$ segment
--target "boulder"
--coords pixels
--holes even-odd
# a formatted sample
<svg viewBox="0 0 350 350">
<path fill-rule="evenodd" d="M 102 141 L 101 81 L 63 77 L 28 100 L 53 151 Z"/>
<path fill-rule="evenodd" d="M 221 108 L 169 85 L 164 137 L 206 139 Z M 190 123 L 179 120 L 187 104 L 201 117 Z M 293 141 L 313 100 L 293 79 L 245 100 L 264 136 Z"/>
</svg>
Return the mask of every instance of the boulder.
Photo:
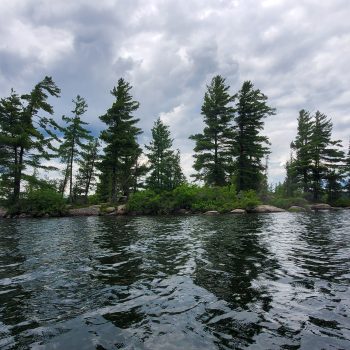
<svg viewBox="0 0 350 350">
<path fill-rule="evenodd" d="M 86 207 L 82 208 L 70 209 L 69 210 L 68 212 L 70 216 L 98 216 L 100 213 L 100 206 L 95 205 L 93 206 Z"/>
<path fill-rule="evenodd" d="M 20 214 L 16 217 L 21 218 L 29 218 L 33 217 L 29 214 L 23 213 Z"/>
<path fill-rule="evenodd" d="M 335 211 L 339 211 L 345 209 L 341 207 L 331 207 L 330 210 Z"/>
<path fill-rule="evenodd" d="M 258 205 L 249 211 L 249 212 L 254 213 L 272 213 L 285 212 L 285 210 L 274 206 L 268 205 Z"/>
<path fill-rule="evenodd" d="M 288 210 L 288 211 L 293 212 L 304 212 L 307 210 L 303 207 L 297 206 L 291 206 Z"/>
<path fill-rule="evenodd" d="M 191 214 L 189 213 L 191 212 L 186 209 L 179 209 L 177 212 L 177 214 L 186 215 L 187 214 Z"/>
<path fill-rule="evenodd" d="M 116 215 L 126 215 L 127 213 L 127 211 L 126 204 L 121 204 L 123 205 L 118 205 L 116 211 Z"/>
<path fill-rule="evenodd" d="M 317 203 L 312 205 L 309 207 L 313 210 L 317 210 L 315 211 L 322 210 L 330 210 L 331 208 L 332 207 L 328 204 L 321 203 Z"/>
<path fill-rule="evenodd" d="M 218 215 L 219 215 L 219 212 L 214 210 L 210 211 L 208 211 L 203 214 L 206 215 L 211 216 Z"/>
<path fill-rule="evenodd" d="M 246 210 L 242 209 L 235 209 L 230 212 L 232 214 L 246 214 Z"/>
<path fill-rule="evenodd" d="M 108 207 L 103 210 L 105 212 L 103 213 L 110 214 L 112 213 L 115 212 L 115 207 Z"/>
</svg>

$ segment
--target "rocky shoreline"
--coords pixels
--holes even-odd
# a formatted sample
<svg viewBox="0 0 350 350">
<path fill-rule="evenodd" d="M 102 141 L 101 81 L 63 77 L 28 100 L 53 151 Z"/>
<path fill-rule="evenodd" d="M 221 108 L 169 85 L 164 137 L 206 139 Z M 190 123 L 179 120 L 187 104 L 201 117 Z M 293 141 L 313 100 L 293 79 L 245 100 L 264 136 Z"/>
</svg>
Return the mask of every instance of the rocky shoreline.
<svg viewBox="0 0 350 350">
<path fill-rule="evenodd" d="M 52 215 L 46 214 L 39 216 L 35 216 L 25 213 L 18 214 L 12 216 L 8 215 L 6 209 L 0 207 L 0 218 L 25 218 L 42 217 L 46 218 L 51 217 L 72 217 L 95 216 L 131 216 L 144 215 L 146 214 L 135 212 L 128 212 L 125 204 L 121 205 L 115 206 L 92 205 L 87 207 L 77 208 L 68 208 L 66 213 L 63 215 Z M 259 205 L 250 209 L 245 209 L 237 208 L 225 214 L 241 215 L 248 214 L 259 214 L 276 213 L 291 212 L 295 213 L 306 212 L 331 211 L 346 210 L 350 210 L 350 207 L 331 207 L 330 205 L 322 203 L 315 204 L 311 204 L 305 207 L 296 206 L 292 206 L 287 210 L 269 205 Z M 221 215 L 221 212 L 213 210 L 200 213 L 185 209 L 180 209 L 172 214 L 177 215 L 183 215 L 200 214 L 210 216 Z"/>
</svg>

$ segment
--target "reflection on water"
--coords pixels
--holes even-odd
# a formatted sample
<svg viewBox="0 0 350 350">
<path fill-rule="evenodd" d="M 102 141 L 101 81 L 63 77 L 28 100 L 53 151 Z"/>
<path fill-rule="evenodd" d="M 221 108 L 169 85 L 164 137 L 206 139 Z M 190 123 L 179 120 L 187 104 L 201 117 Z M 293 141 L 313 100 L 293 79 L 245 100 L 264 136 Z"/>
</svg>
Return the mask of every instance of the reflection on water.
<svg viewBox="0 0 350 350">
<path fill-rule="evenodd" d="M 348 211 L 334 213 L 253 215 L 206 217 L 202 216 L 117 218 L 100 217 L 29 220 L 0 220 L 0 349 L 71 349 L 323 349 L 350 349 L 350 236 Z"/>
</svg>

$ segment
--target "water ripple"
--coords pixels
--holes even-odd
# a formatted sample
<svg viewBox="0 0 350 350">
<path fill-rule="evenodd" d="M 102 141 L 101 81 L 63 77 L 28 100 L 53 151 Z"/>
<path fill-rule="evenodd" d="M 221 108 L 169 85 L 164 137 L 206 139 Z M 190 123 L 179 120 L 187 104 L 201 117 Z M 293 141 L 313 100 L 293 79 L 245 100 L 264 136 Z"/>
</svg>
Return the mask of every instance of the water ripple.
<svg viewBox="0 0 350 350">
<path fill-rule="evenodd" d="M 201 216 L 120 218 L 98 217 L 31 220 L 0 220 L 0 349 L 244 349 L 350 349 L 350 240 L 348 211 L 332 213 L 259 215 L 206 217 Z"/>
</svg>

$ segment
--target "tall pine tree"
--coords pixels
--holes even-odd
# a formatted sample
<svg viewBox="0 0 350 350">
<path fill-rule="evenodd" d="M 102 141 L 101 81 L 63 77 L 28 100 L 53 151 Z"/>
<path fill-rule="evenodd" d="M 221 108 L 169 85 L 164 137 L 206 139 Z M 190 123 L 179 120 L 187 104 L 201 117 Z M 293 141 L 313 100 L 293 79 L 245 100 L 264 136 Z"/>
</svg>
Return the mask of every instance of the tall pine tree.
<svg viewBox="0 0 350 350">
<path fill-rule="evenodd" d="M 132 115 L 139 107 L 139 103 L 134 101 L 130 92 L 132 88 L 130 84 L 121 78 L 118 82 L 117 86 L 112 89 L 111 93 L 115 100 L 112 105 L 104 115 L 99 118 L 107 125 L 107 129 L 101 132 L 101 140 L 105 143 L 104 152 L 100 166 L 101 173 L 99 189 L 101 194 L 113 203 L 117 201 L 118 192 L 127 197 L 130 191 L 133 187 L 134 183 L 133 173 L 137 164 L 137 160 L 141 153 L 141 149 L 137 141 L 137 136 L 141 133 L 141 129 L 136 126 L 139 120 Z"/>
<path fill-rule="evenodd" d="M 344 178 L 344 188 L 346 192 L 348 197 L 350 198 L 350 142 L 349 140 L 348 151 L 345 159 Z"/>
<path fill-rule="evenodd" d="M 76 99 L 72 101 L 74 105 L 74 109 L 71 111 L 73 115 L 72 117 L 63 116 L 62 118 L 66 125 L 63 129 L 64 134 L 62 143 L 59 148 L 59 153 L 62 159 L 66 164 L 66 166 L 63 183 L 61 189 L 63 195 L 67 183 L 69 180 L 69 199 L 71 203 L 73 200 L 73 171 L 74 161 L 78 160 L 81 152 L 85 147 L 85 141 L 91 141 L 92 139 L 89 131 L 84 126 L 89 124 L 80 119 L 86 111 L 88 106 L 84 98 L 78 95 L 77 95 Z"/>
<path fill-rule="evenodd" d="M 259 191 L 263 178 L 264 165 L 262 161 L 266 155 L 270 153 L 269 148 L 269 142 L 267 137 L 260 134 L 264 127 L 264 120 L 267 116 L 275 114 L 275 109 L 267 106 L 267 97 L 258 89 L 254 89 L 253 84 L 249 81 L 245 81 L 241 89 L 235 97 L 236 101 L 235 115 L 234 119 L 235 123 L 234 129 L 236 133 L 234 140 L 234 145 L 236 158 L 235 167 L 235 175 L 237 191 L 253 189 Z"/>
<path fill-rule="evenodd" d="M 312 134 L 310 140 L 310 144 L 312 160 L 312 183 L 313 201 L 319 201 L 323 192 L 324 187 L 324 183 L 327 179 L 328 172 L 332 175 L 332 181 L 334 181 L 334 175 L 335 173 L 341 165 L 344 157 L 344 152 L 339 148 L 341 147 L 340 140 L 332 140 L 332 130 L 333 126 L 331 120 L 326 118 L 328 117 L 317 110 L 314 119 L 314 125 Z"/>
<path fill-rule="evenodd" d="M 219 75 L 213 78 L 210 85 L 207 88 L 204 98 L 204 102 L 201 109 L 201 113 L 204 118 L 205 127 L 203 133 L 190 136 L 195 142 L 194 168 L 198 173 L 194 176 L 198 180 L 202 180 L 206 185 L 213 186 L 221 186 L 228 183 L 232 170 L 232 141 L 234 133 L 231 124 L 233 117 L 233 108 L 231 105 L 233 98 L 228 91 L 230 87 L 226 83 L 224 78 Z"/>
<path fill-rule="evenodd" d="M 79 158 L 77 162 L 79 167 L 76 179 L 76 194 L 79 196 L 83 196 L 85 202 L 87 202 L 89 192 L 91 188 L 95 185 L 96 175 L 96 167 L 99 160 L 98 150 L 100 145 L 98 139 L 94 139 L 89 142 L 82 150 Z"/>
<path fill-rule="evenodd" d="M 296 164 L 296 160 L 293 157 L 292 153 L 291 153 L 289 161 L 287 161 L 285 166 L 286 172 L 286 176 L 285 180 L 283 184 L 284 188 L 284 196 L 289 197 L 293 197 L 297 191 L 298 189 L 298 176 Z"/>
<path fill-rule="evenodd" d="M 53 108 L 47 101 L 49 96 L 59 97 L 60 90 L 53 81 L 51 77 L 46 77 L 37 84 L 29 94 L 22 95 L 20 98 L 13 91 L 8 99 L 2 99 L 0 111 L 1 134 L 0 139 L 1 157 L 6 158 L 4 163 L 8 171 L 5 177 L 7 183 L 11 188 L 10 202 L 14 204 L 18 203 L 21 191 L 22 180 L 30 181 L 34 178 L 25 170 L 36 168 L 51 169 L 54 167 L 44 165 L 41 160 L 50 160 L 56 150 L 51 141 L 58 140 L 55 130 L 59 129 L 58 125 L 51 116 L 53 113 Z"/>
<path fill-rule="evenodd" d="M 294 168 L 295 168 L 297 184 L 302 188 L 304 193 L 310 192 L 311 188 L 311 176 L 312 166 L 311 143 L 311 138 L 313 133 L 314 127 L 314 123 L 311 116 L 309 112 L 303 109 L 299 112 L 298 123 L 298 127 L 296 139 L 292 142 L 291 147 L 295 151 L 296 157 L 295 161 L 293 163 Z"/>
<path fill-rule="evenodd" d="M 178 148 L 173 154 L 171 158 L 171 161 L 169 165 L 169 177 L 171 185 L 171 189 L 174 189 L 179 186 L 185 183 L 186 182 L 186 178 L 182 170 L 180 162 L 180 151 Z"/>
<path fill-rule="evenodd" d="M 179 152 L 176 153 L 171 149 L 173 141 L 170 136 L 170 132 L 169 127 L 162 122 L 159 117 L 154 124 L 152 131 L 152 141 L 145 148 L 150 152 L 146 153 L 149 160 L 150 166 L 150 173 L 146 180 L 147 187 L 153 190 L 158 191 L 171 190 L 177 187 L 185 180 L 180 165 L 180 157 Z"/>
<path fill-rule="evenodd" d="M 23 107 L 19 96 L 11 89 L 11 95 L 7 98 L 0 99 L 0 177 L 0 197 L 7 199 L 13 198 L 14 179 L 17 171 L 18 163 L 18 158 L 19 148 L 21 144 L 20 136 L 23 132 L 22 117 L 22 109 Z"/>
</svg>

